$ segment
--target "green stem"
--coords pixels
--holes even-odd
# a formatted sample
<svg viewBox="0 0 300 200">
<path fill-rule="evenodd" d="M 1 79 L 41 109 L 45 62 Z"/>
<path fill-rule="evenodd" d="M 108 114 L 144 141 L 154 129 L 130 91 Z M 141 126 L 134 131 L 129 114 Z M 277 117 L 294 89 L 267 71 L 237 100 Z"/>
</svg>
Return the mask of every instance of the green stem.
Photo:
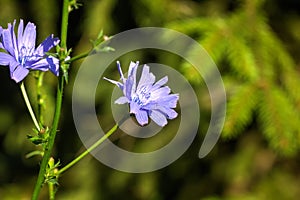
<svg viewBox="0 0 300 200">
<path fill-rule="evenodd" d="M 25 103 L 28 109 L 34 124 L 38 131 L 42 130 L 41 129 L 37 120 L 34 113 L 29 100 L 24 84 L 24 82 L 22 82 L 20 87 L 23 95 L 23 97 L 25 101 Z"/>
<path fill-rule="evenodd" d="M 118 124 L 115 124 L 106 134 L 97 141 L 90 147 L 76 158 L 67 165 L 58 171 L 58 175 L 61 174 L 74 165 L 78 162 L 88 154 L 96 148 L 101 144 L 110 136 L 117 130 L 118 126 Z"/>
<path fill-rule="evenodd" d="M 50 158 L 54 143 L 58 126 L 61 110 L 62 101 L 64 84 L 65 80 L 64 81 L 64 76 L 61 75 L 59 78 L 59 84 L 58 82 L 56 101 L 54 117 L 53 119 L 52 126 L 46 146 L 44 150 L 45 150 L 44 155 L 42 159 L 40 169 L 35 187 L 33 193 L 32 200 L 37 200 L 41 189 L 45 179 L 45 176 L 48 163 Z M 68 13 L 69 0 L 63 0 L 62 16 L 61 33 L 61 47 L 64 49 L 68 48 L 67 47 L 67 35 L 68 19 L 69 11 Z M 60 64 L 63 65 L 63 63 Z"/>
<path fill-rule="evenodd" d="M 54 192 L 55 188 L 54 185 L 55 187 L 54 183 L 48 183 L 49 193 L 49 200 L 54 200 L 55 198 L 55 190 Z"/>
<path fill-rule="evenodd" d="M 62 16 L 61 33 L 61 39 L 60 43 L 61 47 L 66 49 L 67 47 L 67 37 L 68 21 L 69 14 L 68 10 L 69 4 L 69 0 L 63 0 Z"/>
<path fill-rule="evenodd" d="M 37 97 L 38 107 L 37 111 L 38 109 L 37 115 L 41 124 L 44 124 L 43 115 L 43 111 L 44 101 L 42 91 L 41 89 L 43 84 L 43 78 L 45 73 L 44 73 L 40 71 L 38 71 L 37 84 L 36 83 L 37 93 Z"/>
<path fill-rule="evenodd" d="M 54 119 L 52 125 L 51 131 L 50 132 L 48 141 L 46 145 L 44 155 L 42 160 L 38 177 L 33 194 L 32 199 L 33 200 L 37 200 L 42 186 L 44 182 L 45 176 L 46 171 L 49 159 L 50 158 L 55 139 L 56 134 L 59 120 L 61 111 L 62 97 L 63 95 L 64 79 L 61 75 L 59 85 L 58 83 L 57 96 L 55 110 Z"/>
</svg>

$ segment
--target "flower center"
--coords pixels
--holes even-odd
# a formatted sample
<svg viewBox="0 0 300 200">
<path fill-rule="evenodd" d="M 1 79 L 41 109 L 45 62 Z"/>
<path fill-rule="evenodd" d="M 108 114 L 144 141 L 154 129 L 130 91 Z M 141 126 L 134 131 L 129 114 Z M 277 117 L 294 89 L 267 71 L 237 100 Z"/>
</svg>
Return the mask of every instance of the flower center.
<svg viewBox="0 0 300 200">
<path fill-rule="evenodd" d="M 144 85 L 138 92 L 137 90 L 136 96 L 135 94 L 132 100 L 140 106 L 142 106 L 146 104 L 151 95 L 150 91 L 149 93 L 146 87 Z"/>
<path fill-rule="evenodd" d="M 22 48 L 20 50 L 18 58 L 19 63 L 20 63 L 23 67 L 28 59 L 29 58 L 30 58 L 32 51 L 31 53 L 31 49 L 29 49 L 24 46 L 22 46 Z"/>
</svg>

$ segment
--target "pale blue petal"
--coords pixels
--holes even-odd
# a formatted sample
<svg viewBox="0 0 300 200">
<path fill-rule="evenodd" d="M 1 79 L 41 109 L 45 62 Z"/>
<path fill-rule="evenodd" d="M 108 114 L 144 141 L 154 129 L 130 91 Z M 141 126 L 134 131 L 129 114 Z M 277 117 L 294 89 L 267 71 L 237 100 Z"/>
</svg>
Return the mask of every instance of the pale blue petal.
<svg viewBox="0 0 300 200">
<path fill-rule="evenodd" d="M 138 123 L 142 126 L 148 124 L 148 118 L 147 111 L 141 110 L 139 110 L 135 115 L 136 118 Z"/>
<path fill-rule="evenodd" d="M 34 54 L 41 55 L 39 56 L 44 56 L 46 52 L 47 52 L 52 48 L 57 45 L 60 41 L 58 38 L 54 38 L 53 34 L 49 36 L 36 48 L 38 49 L 36 49 Z"/>
<path fill-rule="evenodd" d="M 28 49 L 33 50 L 35 48 L 36 34 L 36 27 L 33 23 L 29 22 L 26 26 L 24 31 L 22 40 L 23 40 L 21 45 L 18 47 L 21 49 L 23 45 Z"/>
<path fill-rule="evenodd" d="M 159 111 L 165 115 L 168 119 L 173 119 L 177 117 L 178 115 L 178 113 L 171 108 L 163 105 L 166 105 L 164 104 L 160 105 L 156 103 L 157 104 L 149 104 L 145 106 L 142 107 L 143 109 L 148 110 L 155 110 Z"/>
<path fill-rule="evenodd" d="M 21 18 L 18 28 L 18 39 L 17 37 L 18 43 L 18 48 L 20 49 L 22 46 L 23 42 L 23 38 L 24 24 L 22 19 Z"/>
<path fill-rule="evenodd" d="M 115 104 L 122 104 L 129 103 L 129 100 L 124 96 L 121 97 L 116 100 L 115 99 Z"/>
<path fill-rule="evenodd" d="M 137 69 L 139 62 L 133 63 L 135 62 L 131 62 L 129 68 L 128 77 L 125 83 L 124 84 L 124 91 L 125 95 L 129 100 L 131 97 L 134 93 L 136 89 L 136 75 Z"/>
<path fill-rule="evenodd" d="M 179 99 L 179 94 L 170 94 L 170 95 L 162 97 L 159 99 L 158 99 L 157 103 L 161 104 L 159 105 L 164 105 L 165 107 L 174 108 L 176 107 L 178 99 Z"/>
<path fill-rule="evenodd" d="M 128 73 L 128 77 L 132 76 L 136 76 L 136 70 L 139 64 L 138 60 L 136 63 L 131 61 L 129 67 Z"/>
<path fill-rule="evenodd" d="M 26 63 L 26 67 L 29 69 L 36 70 L 44 71 L 48 71 L 49 69 L 49 64 L 46 59 L 41 59 L 36 62 L 30 62 L 30 64 Z"/>
<path fill-rule="evenodd" d="M 13 42 L 15 57 L 17 58 L 19 55 L 17 40 L 16 36 L 15 31 L 16 20 L 14 20 L 13 25 L 11 28 L 12 42 Z"/>
<path fill-rule="evenodd" d="M 15 60 L 15 58 L 8 54 L 3 52 L 0 52 L 0 65 L 7 66 L 5 65 L 9 65 L 9 63 Z"/>
<path fill-rule="evenodd" d="M 121 79 L 123 82 L 124 84 L 125 80 L 124 75 L 122 71 L 120 62 L 118 60 L 117 62 L 117 66 Z"/>
<path fill-rule="evenodd" d="M 117 81 L 109 79 L 105 77 L 103 77 L 103 79 L 108 81 L 116 85 L 122 90 L 123 90 L 123 84 Z"/>
<path fill-rule="evenodd" d="M 158 81 L 154 84 L 151 90 L 153 91 L 159 88 L 168 82 L 168 77 L 166 76 L 164 77 Z"/>
<path fill-rule="evenodd" d="M 130 113 L 132 114 L 136 114 L 138 111 L 139 113 L 140 107 L 136 102 L 132 101 L 130 103 Z"/>
<path fill-rule="evenodd" d="M 155 76 L 151 73 L 150 72 L 149 67 L 148 65 L 144 65 L 140 80 L 139 81 L 138 88 L 137 86 L 137 91 L 141 89 L 144 86 L 152 85 L 150 86 L 152 86 L 155 81 Z"/>
<path fill-rule="evenodd" d="M 16 20 L 14 20 L 13 25 L 11 28 L 11 32 L 13 45 L 14 51 L 14 56 L 17 58 L 19 54 L 18 51 L 17 41 L 16 36 L 14 31 L 16 22 Z"/>
<path fill-rule="evenodd" d="M 163 86 L 165 87 L 162 87 L 156 90 L 151 92 L 151 99 L 158 99 L 165 96 L 169 95 L 169 94 L 171 91 L 169 87 L 167 86 Z"/>
<path fill-rule="evenodd" d="M 59 76 L 59 61 L 58 59 L 51 56 L 48 57 L 43 59 L 41 59 L 34 63 L 31 63 L 27 68 L 34 70 L 46 71 L 50 70 L 54 75 Z"/>
<path fill-rule="evenodd" d="M 165 115 L 158 111 L 154 110 L 150 111 L 150 118 L 157 124 L 162 127 L 166 125 L 167 124 L 167 120 L 165 116 Z"/>
<path fill-rule="evenodd" d="M 20 66 L 20 63 L 18 62 L 14 59 L 12 59 L 9 64 L 10 74 L 11 78 L 13 76 L 13 72 L 14 72 L 16 68 Z"/>
<path fill-rule="evenodd" d="M 21 81 L 26 77 L 29 72 L 29 70 L 21 66 L 17 66 L 19 67 L 16 67 L 14 71 L 11 74 L 11 78 L 17 82 L 17 83 Z"/>
<path fill-rule="evenodd" d="M 177 117 L 178 115 L 178 113 L 172 109 L 167 107 L 161 106 L 157 108 L 159 109 L 158 110 L 164 114 L 168 119 L 173 119 Z"/>
<path fill-rule="evenodd" d="M 11 33 L 11 24 L 8 24 L 8 28 L 3 30 L 2 34 L 3 46 L 6 51 L 11 55 L 15 57 L 15 50 L 13 44 L 12 37 L 13 39 L 12 34 L 13 34 L 15 33 Z"/>
</svg>

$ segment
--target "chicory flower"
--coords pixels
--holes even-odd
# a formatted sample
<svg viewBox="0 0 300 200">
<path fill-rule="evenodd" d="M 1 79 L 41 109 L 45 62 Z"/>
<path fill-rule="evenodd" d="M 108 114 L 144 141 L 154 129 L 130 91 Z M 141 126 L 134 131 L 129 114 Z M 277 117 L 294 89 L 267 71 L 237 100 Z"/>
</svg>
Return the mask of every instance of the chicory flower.
<svg viewBox="0 0 300 200">
<path fill-rule="evenodd" d="M 114 102 L 117 104 L 123 104 L 128 103 L 130 108 L 130 113 L 135 115 L 138 123 L 142 126 L 148 124 L 148 116 L 157 124 L 162 127 L 168 123 L 166 119 L 172 119 L 176 118 L 178 114 L 174 109 L 176 105 L 179 98 L 179 94 L 170 94 L 171 90 L 168 86 L 164 86 L 168 80 L 167 75 L 155 83 L 155 78 L 154 74 L 150 72 L 149 66 L 145 64 L 142 70 L 142 73 L 138 85 L 136 76 L 138 65 L 139 67 L 139 62 L 131 62 L 129 67 L 128 76 L 129 77 L 125 78 L 121 69 L 120 63 L 117 62 L 118 69 L 121 77 L 121 82 L 120 82 L 105 78 L 103 79 L 107 80 L 116 85 L 123 91 L 124 96 L 119 98 Z"/>
<path fill-rule="evenodd" d="M 32 23 L 29 22 L 24 29 L 24 24 L 21 18 L 18 28 L 17 37 L 14 31 L 16 22 L 16 20 L 14 20 L 13 24 L 9 23 L 7 29 L 0 28 L 0 48 L 6 51 L 4 52 L 0 52 L 0 65 L 9 66 L 10 70 L 10 77 L 18 83 L 26 77 L 30 70 L 50 71 L 57 76 L 59 75 L 59 60 L 53 56 L 45 55 L 48 51 L 59 43 L 59 39 L 53 37 L 53 34 L 48 37 L 35 49 L 36 37 L 36 26 Z"/>
</svg>

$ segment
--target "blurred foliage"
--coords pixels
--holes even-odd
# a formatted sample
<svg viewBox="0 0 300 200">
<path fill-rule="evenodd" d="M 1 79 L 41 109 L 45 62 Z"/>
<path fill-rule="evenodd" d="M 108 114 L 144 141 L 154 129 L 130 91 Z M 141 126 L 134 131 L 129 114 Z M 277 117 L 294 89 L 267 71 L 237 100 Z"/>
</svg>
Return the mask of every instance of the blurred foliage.
<svg viewBox="0 0 300 200">
<path fill-rule="evenodd" d="M 263 0 L 250 1 L 242 1 L 234 12 L 227 16 L 223 16 L 194 18 L 178 22 L 173 22 L 168 27 L 173 28 L 188 34 L 197 35 L 198 40 L 214 59 L 223 72 L 222 75 L 224 79 L 229 100 L 227 111 L 227 116 L 223 133 L 223 137 L 233 137 L 242 132 L 255 120 L 261 131 L 267 138 L 271 146 L 279 152 L 285 155 L 292 155 L 296 154 L 299 146 L 300 138 L 300 113 L 299 111 L 300 95 L 299 87 L 300 81 L 296 66 L 292 58 L 287 51 L 283 44 L 273 32 L 262 9 Z"/>
<path fill-rule="evenodd" d="M 141 63 L 156 62 L 168 64 L 184 74 L 189 80 L 197 93 L 201 110 L 201 120 L 198 134 L 194 142 L 185 154 L 170 166 L 155 172 L 140 174 L 131 174 L 116 171 L 105 166 L 90 156 L 61 176 L 57 199 L 187 199 L 227 200 L 244 199 L 297 199 L 300 195 L 299 182 L 300 110 L 299 72 L 300 36 L 300 3 L 295 0 L 144 0 L 91 0 L 82 2 L 83 6 L 73 11 L 70 16 L 68 46 L 73 49 L 73 55 L 85 52 L 91 47 L 90 40 L 96 38 L 100 30 L 104 29 L 104 34 L 111 35 L 133 28 L 147 26 L 155 26 L 171 28 L 186 34 L 198 41 L 214 59 L 222 75 L 228 97 L 227 114 L 222 138 L 207 157 L 201 160 L 196 158 L 210 119 L 210 102 L 206 87 L 195 69 L 188 63 L 164 52 L 131 52 L 119 58 L 124 68 L 130 60 L 139 59 Z M 4 98 L 0 98 L 0 199 L 29 199 L 31 194 L 38 170 L 39 158 L 25 159 L 25 155 L 35 148 L 25 137 L 32 132 L 32 125 L 18 86 L 8 78 L 8 68 L 1 67 L 1 82 L 0 90 Z M 57 36 L 59 32 L 60 11 L 61 1 L 7 0 L 0 0 L 0 25 L 6 27 L 9 22 L 19 18 L 36 23 L 38 32 L 38 42 L 53 32 Z M 64 98 L 63 113 L 54 156 L 63 166 L 82 151 L 82 144 L 77 135 L 72 119 L 71 107 L 72 85 L 81 62 L 76 62 L 71 66 L 70 79 Z M 139 151 L 148 151 L 164 144 L 171 140 L 173 131 L 177 128 L 175 120 L 174 126 L 170 125 L 167 131 L 148 141 L 144 141 L 122 136 L 121 130 L 115 137 L 116 143 L 124 148 Z M 96 99 L 100 122 L 104 129 L 109 129 L 112 125 L 112 117 L 110 113 L 110 96 L 112 87 L 108 84 L 98 89 Z M 45 73 L 44 86 L 40 91 L 45 102 L 42 113 L 45 125 L 51 125 L 56 79 L 51 73 Z M 38 92 L 33 72 L 25 81 L 32 103 L 36 105 Z M 114 62 L 104 75 L 111 77 L 118 77 Z M 47 199 L 47 191 L 45 187 L 41 199 Z"/>
</svg>

